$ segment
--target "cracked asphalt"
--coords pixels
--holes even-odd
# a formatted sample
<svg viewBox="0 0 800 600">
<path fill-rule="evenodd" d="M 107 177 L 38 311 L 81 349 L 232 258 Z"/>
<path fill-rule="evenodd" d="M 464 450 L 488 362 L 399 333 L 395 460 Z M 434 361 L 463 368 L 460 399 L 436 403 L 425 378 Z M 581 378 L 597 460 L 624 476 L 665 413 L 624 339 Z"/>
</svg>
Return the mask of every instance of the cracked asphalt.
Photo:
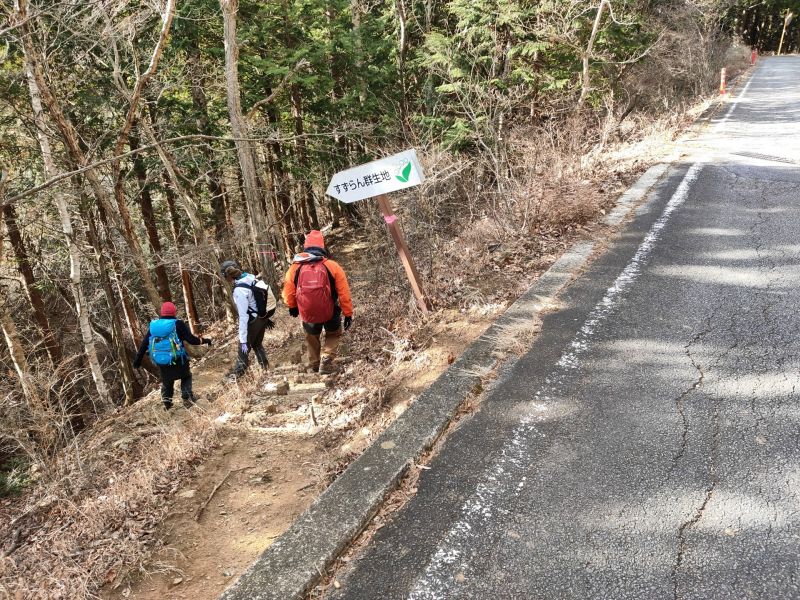
<svg viewBox="0 0 800 600">
<path fill-rule="evenodd" d="M 545 317 L 541 333 L 530 350 L 490 388 L 480 410 L 453 432 L 421 477 L 416 494 L 339 578 L 341 587 L 329 596 L 338 599 L 573 599 L 656 599 L 800 598 L 800 398 L 797 392 L 800 362 L 800 56 L 764 59 L 746 86 L 699 135 L 694 153 L 673 168 L 605 253 L 562 295 L 563 308 Z"/>
</svg>

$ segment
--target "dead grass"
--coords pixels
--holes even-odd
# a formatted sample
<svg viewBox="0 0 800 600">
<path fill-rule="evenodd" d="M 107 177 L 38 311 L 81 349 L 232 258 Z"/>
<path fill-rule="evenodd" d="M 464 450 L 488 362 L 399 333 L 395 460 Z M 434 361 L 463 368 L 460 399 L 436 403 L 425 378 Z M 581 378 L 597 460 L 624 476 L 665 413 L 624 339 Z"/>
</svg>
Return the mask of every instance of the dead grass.
<svg viewBox="0 0 800 600">
<path fill-rule="evenodd" d="M 155 401 L 143 401 L 138 405 L 122 411 L 110 422 L 76 438 L 73 444 L 58 456 L 46 480 L 41 480 L 14 517 L 4 513 L 0 528 L 10 531 L 24 550 L 4 556 L 0 572 L 0 589 L 8 598 L 45 599 L 94 598 L 99 583 L 113 581 L 119 572 L 147 557 L 159 541 L 153 535 L 168 506 L 167 500 L 189 467 L 210 450 L 215 440 L 215 432 L 208 419 L 199 414 L 185 413 L 178 427 L 166 424 Z"/>
</svg>

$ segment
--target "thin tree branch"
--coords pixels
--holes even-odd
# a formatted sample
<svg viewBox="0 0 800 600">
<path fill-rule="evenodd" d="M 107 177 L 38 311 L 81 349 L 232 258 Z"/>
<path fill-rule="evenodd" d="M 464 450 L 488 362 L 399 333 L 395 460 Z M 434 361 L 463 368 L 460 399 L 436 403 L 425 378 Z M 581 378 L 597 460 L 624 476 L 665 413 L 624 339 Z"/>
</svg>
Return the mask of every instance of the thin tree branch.
<svg viewBox="0 0 800 600">
<path fill-rule="evenodd" d="M 202 140 L 221 141 L 234 143 L 239 140 L 256 141 L 276 141 L 276 138 L 264 137 L 235 138 L 197 134 L 190 134 L 171 138 L 142 146 L 124 153 L 90 163 L 78 169 L 60 174 L 34 187 L 6 199 L 0 202 L 0 208 L 13 203 L 37 193 L 63 180 L 107 164 L 124 159 L 135 154 L 155 148 L 159 145 L 189 140 Z"/>
</svg>

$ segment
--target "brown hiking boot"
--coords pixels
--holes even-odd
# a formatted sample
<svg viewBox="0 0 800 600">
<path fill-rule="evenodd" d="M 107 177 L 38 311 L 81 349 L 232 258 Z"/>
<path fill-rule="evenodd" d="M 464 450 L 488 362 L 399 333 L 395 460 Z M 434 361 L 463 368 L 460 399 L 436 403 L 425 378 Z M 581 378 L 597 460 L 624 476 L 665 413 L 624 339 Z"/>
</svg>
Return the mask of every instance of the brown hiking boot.
<svg viewBox="0 0 800 600">
<path fill-rule="evenodd" d="M 332 358 L 328 357 L 324 357 L 321 361 L 319 368 L 319 374 L 332 374 L 337 372 L 337 367 L 334 363 Z"/>
</svg>

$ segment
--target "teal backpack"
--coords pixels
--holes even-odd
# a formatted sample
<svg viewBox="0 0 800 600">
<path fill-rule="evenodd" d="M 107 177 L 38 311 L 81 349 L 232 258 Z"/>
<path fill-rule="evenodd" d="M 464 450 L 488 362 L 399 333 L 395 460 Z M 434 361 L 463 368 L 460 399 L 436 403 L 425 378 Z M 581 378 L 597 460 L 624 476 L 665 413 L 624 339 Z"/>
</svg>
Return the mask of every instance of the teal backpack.
<svg viewBox="0 0 800 600">
<path fill-rule="evenodd" d="M 161 366 L 183 364 L 188 358 L 183 344 L 177 336 L 175 319 L 158 319 L 151 321 L 149 330 L 150 334 L 149 354 L 154 363 Z"/>
</svg>

